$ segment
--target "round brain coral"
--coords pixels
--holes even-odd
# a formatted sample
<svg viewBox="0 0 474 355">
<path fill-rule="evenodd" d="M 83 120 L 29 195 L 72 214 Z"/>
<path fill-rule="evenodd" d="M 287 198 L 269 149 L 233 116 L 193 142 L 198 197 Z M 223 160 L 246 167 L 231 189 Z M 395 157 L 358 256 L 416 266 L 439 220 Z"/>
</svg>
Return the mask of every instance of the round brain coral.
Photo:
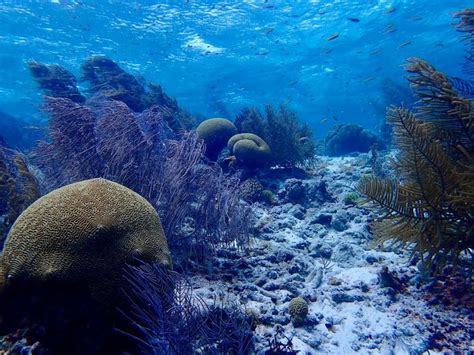
<svg viewBox="0 0 474 355">
<path fill-rule="evenodd" d="M 288 308 L 290 314 L 294 322 L 300 323 L 303 322 L 308 314 L 309 310 L 308 303 L 301 297 L 294 297 L 290 302 Z"/>
<path fill-rule="evenodd" d="M 237 129 L 234 124 L 230 121 L 226 119 L 222 118 L 212 118 L 204 121 L 197 127 L 196 131 L 199 137 L 205 141 L 206 145 L 206 155 L 211 158 L 215 158 L 219 153 L 225 146 L 230 137 L 231 137 L 237 133 Z"/>
<path fill-rule="evenodd" d="M 18 284 L 33 288 L 51 284 L 78 287 L 100 304 L 115 306 L 122 295 L 124 285 L 123 270 L 127 263 L 133 263 L 137 258 L 147 262 L 155 262 L 171 268 L 171 258 L 159 217 L 152 205 L 139 195 L 126 187 L 104 179 L 92 179 L 71 184 L 53 191 L 39 199 L 27 208 L 15 222 L 7 238 L 0 260 L 0 290 L 6 294 Z"/>
<path fill-rule="evenodd" d="M 233 155 L 241 162 L 248 167 L 255 168 L 267 164 L 271 158 L 271 150 L 267 143 L 257 135 L 249 133 L 243 133 L 241 134 L 237 134 L 231 137 L 228 142 L 228 147 Z"/>
</svg>

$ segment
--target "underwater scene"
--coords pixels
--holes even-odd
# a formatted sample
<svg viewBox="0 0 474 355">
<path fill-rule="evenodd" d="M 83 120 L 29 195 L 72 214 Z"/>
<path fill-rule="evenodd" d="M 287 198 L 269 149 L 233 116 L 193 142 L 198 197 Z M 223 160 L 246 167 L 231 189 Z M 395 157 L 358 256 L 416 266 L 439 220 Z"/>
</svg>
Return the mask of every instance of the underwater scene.
<svg viewBox="0 0 474 355">
<path fill-rule="evenodd" d="M 151 354 L 300 355 L 321 354 L 474 354 L 474 3 L 470 0 L 129 0 L 0 0 L 0 354 L 18 355 Z"/>
</svg>

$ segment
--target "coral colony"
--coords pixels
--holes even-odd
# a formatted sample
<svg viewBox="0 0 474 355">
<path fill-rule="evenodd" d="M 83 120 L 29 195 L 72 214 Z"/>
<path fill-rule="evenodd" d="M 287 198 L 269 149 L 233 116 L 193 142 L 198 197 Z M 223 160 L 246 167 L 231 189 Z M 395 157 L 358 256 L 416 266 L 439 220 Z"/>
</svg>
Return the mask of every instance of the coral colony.
<svg viewBox="0 0 474 355">
<path fill-rule="evenodd" d="M 71 72 L 77 69 L 30 60 L 26 65 L 43 98 L 42 112 L 47 118 L 46 128 L 33 139 L 26 130 L 17 146 L 11 143 L 18 134 L 13 124 L 2 129 L 0 143 L 0 235 L 3 244 L 0 260 L 0 352 L 7 354 L 234 354 L 399 353 L 420 354 L 424 352 L 469 353 L 474 350 L 474 307 L 473 284 L 474 245 L 474 10 L 465 10 L 454 15 L 465 49 L 465 78 L 445 74 L 423 59 L 409 57 L 404 68 L 416 102 L 408 107 L 395 102 L 388 108 L 383 135 L 353 123 L 335 123 L 322 143 L 316 141 L 312 131 L 287 104 L 242 108 L 235 117 L 204 118 L 185 111 L 161 86 L 134 75 L 107 56 L 92 56 L 81 65 L 79 79 Z M 342 32 L 328 38 L 331 43 L 343 40 Z M 364 21 L 351 16 L 354 26 Z M 397 11 L 388 9 L 386 17 Z"/>
</svg>

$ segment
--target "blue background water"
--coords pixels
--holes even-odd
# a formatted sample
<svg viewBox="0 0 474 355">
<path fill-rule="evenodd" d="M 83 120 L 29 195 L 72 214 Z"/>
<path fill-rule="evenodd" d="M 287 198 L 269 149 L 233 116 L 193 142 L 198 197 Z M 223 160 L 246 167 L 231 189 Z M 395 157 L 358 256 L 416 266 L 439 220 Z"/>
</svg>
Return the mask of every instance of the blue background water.
<svg viewBox="0 0 474 355">
<path fill-rule="evenodd" d="M 301 118 L 312 125 L 318 138 L 322 138 L 333 123 L 352 122 L 374 129 L 381 123 L 387 104 L 411 100 L 401 65 L 407 57 L 417 56 L 432 62 L 439 69 L 460 77 L 463 51 L 458 34 L 452 26 L 454 12 L 473 5 L 472 0 L 416 0 L 256 1 L 183 1 L 69 1 L 0 1 L 0 110 L 15 116 L 36 120 L 41 118 L 38 108 L 41 101 L 39 93 L 26 68 L 28 59 L 62 65 L 78 76 L 80 64 L 90 55 L 103 54 L 118 62 L 124 69 L 163 85 L 167 93 L 176 97 L 183 108 L 207 116 L 233 116 L 243 106 L 285 102 L 295 108 Z M 336 32 L 340 36 L 332 41 L 326 40 Z M 361 22 L 353 22 L 347 18 L 357 18 Z M 412 43 L 400 48 L 407 40 Z"/>
</svg>

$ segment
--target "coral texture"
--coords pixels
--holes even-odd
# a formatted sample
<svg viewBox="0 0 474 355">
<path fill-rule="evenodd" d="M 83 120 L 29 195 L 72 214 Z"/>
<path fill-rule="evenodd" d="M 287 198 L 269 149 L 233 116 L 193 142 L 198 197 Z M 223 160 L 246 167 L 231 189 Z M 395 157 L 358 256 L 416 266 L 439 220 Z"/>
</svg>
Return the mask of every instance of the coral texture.
<svg viewBox="0 0 474 355">
<path fill-rule="evenodd" d="M 270 162 L 271 156 L 271 150 L 267 143 L 263 139 L 256 135 L 251 133 L 241 133 L 231 137 L 228 142 L 228 147 L 231 152 L 237 159 L 240 162 L 246 166 L 251 168 L 262 167 Z"/>
<path fill-rule="evenodd" d="M 25 210 L 16 221 L 9 234 L 0 261 L 1 289 L 6 292 L 17 283 L 34 285 L 52 282 L 67 285 L 79 285 L 88 291 L 93 299 L 113 307 L 121 297 L 120 291 L 123 286 L 122 270 L 125 265 L 137 258 L 171 267 L 171 261 L 167 244 L 159 218 L 154 208 L 142 197 L 121 185 L 104 179 L 92 179 L 65 186 L 42 197 Z"/>
<path fill-rule="evenodd" d="M 222 118 L 212 118 L 206 120 L 199 124 L 196 130 L 199 138 L 203 139 L 206 144 L 206 155 L 212 159 L 216 158 L 219 153 L 226 145 L 228 141 L 231 137 L 237 133 L 237 130 L 234 124 L 230 121 L 226 119 Z"/>
<path fill-rule="evenodd" d="M 288 308 L 289 313 L 294 320 L 298 322 L 302 322 L 307 316 L 309 311 L 308 303 L 306 302 L 304 298 L 300 297 L 294 297 L 290 302 Z"/>
</svg>

